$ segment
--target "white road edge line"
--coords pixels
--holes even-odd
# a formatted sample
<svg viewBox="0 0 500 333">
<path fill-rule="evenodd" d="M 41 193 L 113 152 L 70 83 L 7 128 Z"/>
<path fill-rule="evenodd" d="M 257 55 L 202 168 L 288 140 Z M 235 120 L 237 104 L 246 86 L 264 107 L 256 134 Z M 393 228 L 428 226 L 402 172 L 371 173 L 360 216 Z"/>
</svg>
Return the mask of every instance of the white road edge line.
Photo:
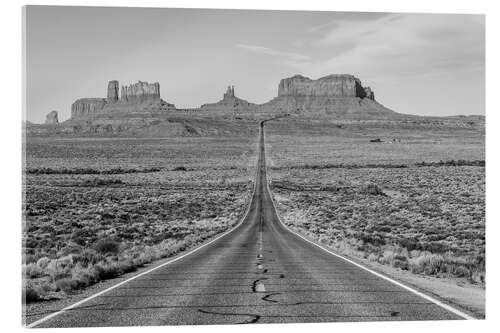
<svg viewBox="0 0 500 333">
<path fill-rule="evenodd" d="M 475 320 L 477 319 L 459 310 L 432 297 L 388 277 L 382 274 L 368 268 L 354 261 L 336 253 L 320 245 L 315 242 L 310 240 L 288 227 L 281 219 L 276 208 L 274 198 L 271 191 L 269 187 L 269 182 L 267 179 L 267 162 L 266 164 L 266 183 L 268 192 L 271 198 L 272 203 L 279 221 L 286 229 L 297 236 L 319 248 L 328 253 L 344 260 L 376 276 L 394 284 L 441 307 L 442 308 L 464 319 L 469 320 Z M 267 150 L 265 150 L 265 151 L 267 155 Z"/>
<path fill-rule="evenodd" d="M 77 302 L 62 309 L 25 326 L 28 328 L 33 328 L 44 322 L 78 306 L 85 303 L 106 293 L 142 276 L 182 259 L 213 243 L 219 239 L 231 233 L 241 226 L 247 217 L 252 205 L 253 198 L 256 192 L 256 182 L 254 182 L 254 187 L 250 201 L 244 215 L 238 224 L 231 229 L 218 236 L 212 240 L 176 258 L 138 274 L 133 276 L 106 289 Z M 258 147 L 257 150 L 260 157 L 260 133 L 262 129 L 259 127 Z M 259 163 L 257 163 L 254 180 L 257 180 L 257 177 L 259 169 Z M 260 161 L 258 157 L 257 162 Z"/>
</svg>

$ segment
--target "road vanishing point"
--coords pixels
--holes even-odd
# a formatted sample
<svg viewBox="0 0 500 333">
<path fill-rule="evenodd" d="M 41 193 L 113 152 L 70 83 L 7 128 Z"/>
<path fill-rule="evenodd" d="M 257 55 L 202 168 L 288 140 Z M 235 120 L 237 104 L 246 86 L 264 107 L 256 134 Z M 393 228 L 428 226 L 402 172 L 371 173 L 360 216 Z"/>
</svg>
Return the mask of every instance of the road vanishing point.
<svg viewBox="0 0 500 333">
<path fill-rule="evenodd" d="M 236 227 L 200 247 L 136 275 L 63 309 L 48 313 L 27 315 L 27 327 L 84 327 L 158 325 L 178 325 L 323 322 L 352 321 L 435 320 L 474 319 L 465 313 L 334 253 L 290 230 L 279 219 L 268 185 L 266 171 L 264 122 L 260 122 L 259 155 L 253 196 L 245 216 Z"/>
</svg>

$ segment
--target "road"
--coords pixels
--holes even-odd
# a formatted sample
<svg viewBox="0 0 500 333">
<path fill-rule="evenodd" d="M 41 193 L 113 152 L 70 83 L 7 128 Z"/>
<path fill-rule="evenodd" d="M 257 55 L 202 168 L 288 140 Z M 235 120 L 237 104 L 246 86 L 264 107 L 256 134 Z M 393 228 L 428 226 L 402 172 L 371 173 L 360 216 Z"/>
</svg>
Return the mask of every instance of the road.
<svg viewBox="0 0 500 333">
<path fill-rule="evenodd" d="M 254 194 L 245 218 L 235 229 L 207 245 L 168 264 L 149 272 L 82 302 L 72 308 L 56 313 L 33 324 L 37 327 L 119 326 L 152 325 L 215 324 L 260 323 L 412 320 L 464 319 L 461 315 L 390 281 L 337 256 L 333 255 L 290 231 L 279 222 L 267 183 L 264 136 L 264 124 L 261 122 L 259 155 Z"/>
</svg>

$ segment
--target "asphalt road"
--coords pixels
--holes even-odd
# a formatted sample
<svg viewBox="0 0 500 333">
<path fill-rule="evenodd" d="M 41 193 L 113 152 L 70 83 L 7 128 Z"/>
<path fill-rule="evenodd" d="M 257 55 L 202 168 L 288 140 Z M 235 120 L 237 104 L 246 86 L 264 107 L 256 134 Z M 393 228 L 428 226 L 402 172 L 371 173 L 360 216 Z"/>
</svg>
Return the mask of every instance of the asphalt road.
<svg viewBox="0 0 500 333">
<path fill-rule="evenodd" d="M 234 230 L 208 245 L 178 260 L 132 280 L 72 308 L 59 313 L 51 318 L 37 323 L 36 327 L 114 326 L 259 323 L 356 321 L 424 320 L 463 319 L 457 315 L 425 298 L 323 250 L 286 229 L 279 221 L 267 186 L 264 136 L 262 127 L 260 138 L 260 152 L 255 191 L 246 217 Z"/>
</svg>

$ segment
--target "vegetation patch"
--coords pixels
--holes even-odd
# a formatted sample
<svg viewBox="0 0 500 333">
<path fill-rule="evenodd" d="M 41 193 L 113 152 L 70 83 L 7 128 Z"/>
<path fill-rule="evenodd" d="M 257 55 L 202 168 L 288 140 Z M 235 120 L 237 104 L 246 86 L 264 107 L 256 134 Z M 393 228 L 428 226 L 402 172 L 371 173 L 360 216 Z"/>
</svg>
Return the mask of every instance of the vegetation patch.
<svg viewBox="0 0 500 333">
<path fill-rule="evenodd" d="M 120 167 L 115 168 L 106 170 L 102 170 L 91 168 L 78 168 L 66 169 L 68 168 L 56 169 L 47 167 L 45 168 L 30 168 L 26 170 L 26 174 L 32 174 L 36 175 L 41 174 L 50 174 L 73 175 L 80 175 L 84 174 L 93 175 L 110 175 L 121 174 L 138 173 L 142 173 L 157 172 L 163 170 L 157 167 L 140 169 L 124 169 Z"/>
</svg>

